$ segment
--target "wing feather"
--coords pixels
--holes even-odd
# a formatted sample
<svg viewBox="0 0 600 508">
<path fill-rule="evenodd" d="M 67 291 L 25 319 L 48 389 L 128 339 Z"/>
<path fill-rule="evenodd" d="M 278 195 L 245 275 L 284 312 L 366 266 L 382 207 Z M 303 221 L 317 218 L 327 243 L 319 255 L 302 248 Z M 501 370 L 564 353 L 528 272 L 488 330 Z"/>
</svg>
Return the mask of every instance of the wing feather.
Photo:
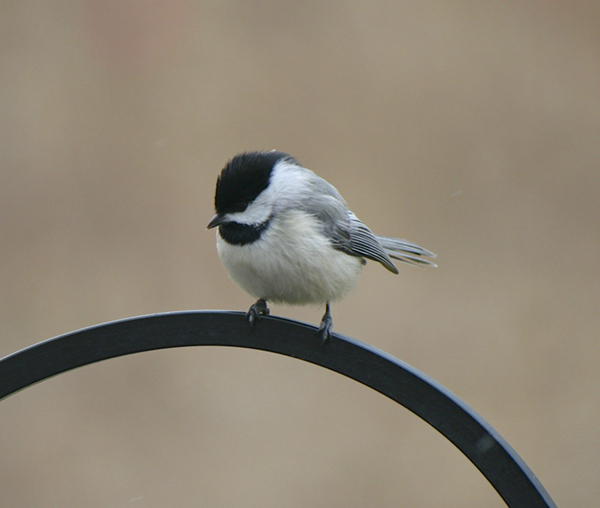
<svg viewBox="0 0 600 508">
<path fill-rule="evenodd" d="M 390 257 L 410 264 L 421 265 L 438 266 L 432 262 L 421 257 L 422 256 L 433 258 L 437 257 L 434 253 L 415 244 L 406 240 L 390 237 L 377 235 L 377 238 L 382 246 Z"/>
<path fill-rule="evenodd" d="M 335 247 L 346 252 L 351 255 L 363 257 L 380 263 L 388 270 L 396 274 L 399 272 L 388 255 L 376 237 L 367 226 L 362 223 L 351 211 L 347 210 L 345 219 L 337 222 L 333 238 Z"/>
<path fill-rule="evenodd" d="M 380 263 L 387 269 L 397 275 L 398 271 L 391 258 L 412 264 L 421 265 L 436 265 L 420 256 L 435 257 L 431 252 L 405 240 L 383 236 L 377 236 L 350 211 L 346 203 L 336 188 L 309 170 L 297 168 L 309 174 L 308 183 L 300 199 L 294 203 L 296 207 L 316 217 L 322 225 L 324 234 L 331 239 L 333 247 L 354 256 L 366 258 Z"/>
</svg>

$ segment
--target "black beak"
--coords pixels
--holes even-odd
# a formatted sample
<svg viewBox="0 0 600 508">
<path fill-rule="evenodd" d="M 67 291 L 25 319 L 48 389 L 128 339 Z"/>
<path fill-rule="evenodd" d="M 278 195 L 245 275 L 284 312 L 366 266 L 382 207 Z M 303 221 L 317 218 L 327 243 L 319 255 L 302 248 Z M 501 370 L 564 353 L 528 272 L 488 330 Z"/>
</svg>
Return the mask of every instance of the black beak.
<svg viewBox="0 0 600 508">
<path fill-rule="evenodd" d="M 222 224 L 226 222 L 226 219 L 218 214 L 216 214 L 210 221 L 207 226 L 207 229 L 211 229 Z"/>
</svg>

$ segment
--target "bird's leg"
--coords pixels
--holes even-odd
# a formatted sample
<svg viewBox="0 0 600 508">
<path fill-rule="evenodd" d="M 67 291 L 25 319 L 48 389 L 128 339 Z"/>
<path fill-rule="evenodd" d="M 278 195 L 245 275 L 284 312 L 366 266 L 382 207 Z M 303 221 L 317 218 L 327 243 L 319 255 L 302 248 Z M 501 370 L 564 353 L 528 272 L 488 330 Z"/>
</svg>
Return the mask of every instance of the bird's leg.
<svg viewBox="0 0 600 508">
<path fill-rule="evenodd" d="M 257 319 L 261 316 L 270 314 L 270 310 L 267 306 L 266 300 L 261 298 L 256 301 L 249 309 L 246 314 L 246 318 L 249 322 L 252 329 L 254 329 L 255 323 Z"/>
<path fill-rule="evenodd" d="M 321 335 L 323 344 L 328 341 L 332 337 L 333 323 L 332 317 L 330 311 L 330 304 L 328 301 L 326 304 L 326 310 L 321 321 L 320 326 L 316 333 Z"/>
</svg>

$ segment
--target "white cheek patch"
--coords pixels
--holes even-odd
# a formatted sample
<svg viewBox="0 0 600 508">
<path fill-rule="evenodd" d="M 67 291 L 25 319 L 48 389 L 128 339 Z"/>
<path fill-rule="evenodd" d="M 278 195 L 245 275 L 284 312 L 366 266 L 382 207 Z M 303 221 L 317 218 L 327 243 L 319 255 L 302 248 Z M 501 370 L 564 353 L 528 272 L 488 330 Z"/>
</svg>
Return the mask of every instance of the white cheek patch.
<svg viewBox="0 0 600 508">
<path fill-rule="evenodd" d="M 226 214 L 226 218 L 231 221 L 238 223 L 238 224 L 251 225 L 261 224 L 269 220 L 273 207 L 257 199 L 253 202 L 242 212 Z"/>
<path fill-rule="evenodd" d="M 274 166 L 271 177 L 269 186 L 262 194 L 270 194 L 266 197 L 273 202 L 276 196 L 278 202 L 282 202 L 286 203 L 293 202 L 301 195 L 305 192 L 309 171 L 294 164 L 284 161 L 280 161 Z"/>
</svg>

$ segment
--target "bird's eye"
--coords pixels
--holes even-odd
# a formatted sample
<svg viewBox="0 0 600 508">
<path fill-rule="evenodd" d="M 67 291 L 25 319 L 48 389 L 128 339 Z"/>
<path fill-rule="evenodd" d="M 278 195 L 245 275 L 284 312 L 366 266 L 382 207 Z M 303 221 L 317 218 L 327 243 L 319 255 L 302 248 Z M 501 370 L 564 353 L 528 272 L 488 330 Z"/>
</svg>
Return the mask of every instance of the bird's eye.
<svg viewBox="0 0 600 508">
<path fill-rule="evenodd" d="M 238 213 L 241 212 L 245 211 L 248 205 L 248 203 L 247 201 L 243 201 L 243 202 L 236 203 L 236 204 L 234 207 L 234 212 Z"/>
</svg>

